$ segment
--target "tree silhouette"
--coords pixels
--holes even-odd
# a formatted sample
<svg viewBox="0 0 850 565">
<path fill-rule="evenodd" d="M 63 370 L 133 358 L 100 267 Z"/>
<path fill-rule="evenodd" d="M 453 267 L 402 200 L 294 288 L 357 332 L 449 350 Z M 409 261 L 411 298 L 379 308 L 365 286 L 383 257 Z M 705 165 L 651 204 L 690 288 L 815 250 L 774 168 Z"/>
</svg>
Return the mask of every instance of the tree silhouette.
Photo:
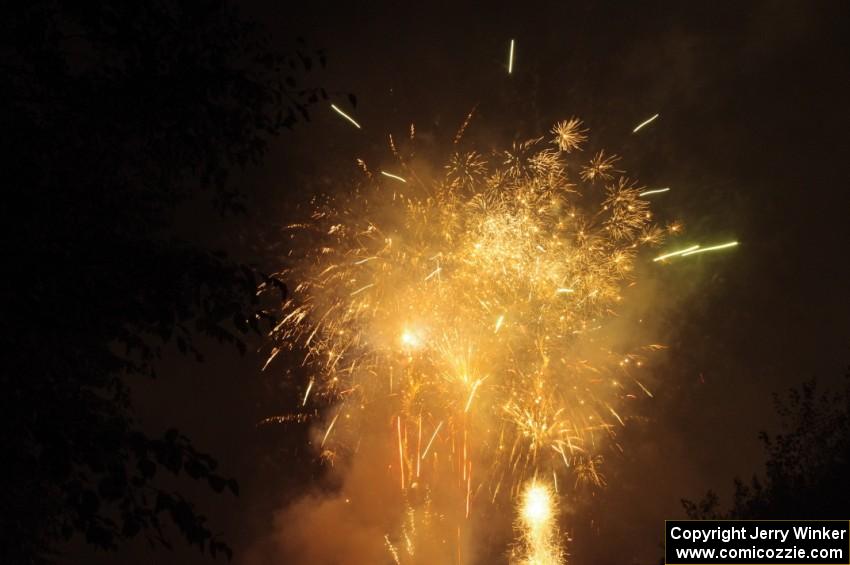
<svg viewBox="0 0 850 565">
<path fill-rule="evenodd" d="M 164 527 L 169 518 L 189 542 L 211 553 L 231 553 L 186 498 L 159 485 L 162 474 L 182 474 L 207 483 L 216 491 L 237 491 L 237 483 L 216 473 L 216 462 L 174 429 L 157 438 L 144 435 L 132 417 L 127 379 L 134 375 L 152 375 L 162 345 L 174 342 L 183 352 L 201 356 L 192 339 L 202 334 L 244 349 L 241 334 L 259 329 L 263 319 L 254 298 L 259 272 L 175 237 L 172 224 L 176 206 L 201 193 L 221 215 L 240 211 L 239 194 L 229 181 L 231 171 L 261 160 L 269 137 L 307 117 L 309 105 L 328 96 L 322 89 L 300 86 L 306 71 L 325 62 L 323 52 L 300 45 L 289 55 L 274 53 L 256 27 L 240 17 L 224 2 L 212 0 L 83 3 L 35 0 L 3 7 L 0 40 L 2 147 L 4 179 L 3 228 L 2 327 L 6 353 L 0 381 L 0 434 L 4 480 L 0 486 L 0 563 L 49 562 L 57 543 L 78 533 L 100 548 L 114 548 L 124 539 L 144 534 L 152 543 L 168 545 Z"/>
<path fill-rule="evenodd" d="M 764 432 L 759 435 L 768 454 L 764 478 L 754 477 L 748 484 L 736 478 L 732 508 L 726 511 L 719 510 L 719 497 L 711 491 L 700 501 L 682 500 L 685 510 L 690 519 L 844 519 L 850 502 L 850 491 L 847 484 L 847 478 L 850 471 L 850 387 L 846 382 L 843 390 L 836 393 L 820 392 L 814 379 L 776 399 L 777 410 L 783 422 L 784 432 L 773 437 Z"/>
</svg>

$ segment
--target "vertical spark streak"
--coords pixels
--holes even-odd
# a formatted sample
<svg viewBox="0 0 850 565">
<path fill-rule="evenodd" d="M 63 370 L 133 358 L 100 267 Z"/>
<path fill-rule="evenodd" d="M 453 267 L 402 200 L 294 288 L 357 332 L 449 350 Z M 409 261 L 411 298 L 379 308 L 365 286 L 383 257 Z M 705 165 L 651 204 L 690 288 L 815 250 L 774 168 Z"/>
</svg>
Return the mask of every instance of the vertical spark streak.
<svg viewBox="0 0 850 565">
<path fill-rule="evenodd" d="M 472 470 L 472 462 L 470 461 L 468 466 L 466 490 L 466 508 L 465 517 L 469 519 L 470 509 L 471 484 Z"/>
<path fill-rule="evenodd" d="M 385 534 L 384 538 L 386 546 L 388 550 L 392 556 L 394 561 L 396 565 L 400 565 L 399 555 L 397 550 L 390 540 L 388 535 Z"/>
<path fill-rule="evenodd" d="M 508 74 L 512 74 L 514 56 L 515 40 L 511 38 L 510 43 L 509 51 L 508 68 Z"/>
<path fill-rule="evenodd" d="M 474 383 L 467 400 L 464 411 L 466 413 L 468 413 L 473 399 L 476 391 L 481 384 L 484 379 L 477 379 Z"/>
<path fill-rule="evenodd" d="M 399 464 L 401 485 L 401 489 L 404 490 L 405 486 L 404 473 L 404 463 L 403 450 L 401 428 L 401 416 L 398 416 L 397 419 L 398 440 L 399 456 Z"/>
<path fill-rule="evenodd" d="M 334 417 L 331 422 L 326 431 L 321 442 L 320 447 L 323 447 L 327 439 L 337 420 L 339 416 L 339 411 Z"/>
<path fill-rule="evenodd" d="M 417 451 L 416 470 L 416 475 L 418 479 L 420 476 L 420 464 L 422 459 L 421 456 L 421 450 L 422 428 L 422 418 L 420 412 L 419 416 L 418 427 Z"/>
<path fill-rule="evenodd" d="M 462 464 L 462 479 L 466 481 L 467 475 L 467 431 L 464 424 L 463 440 L 462 459 L 461 466 Z"/>
<path fill-rule="evenodd" d="M 309 396 L 311 390 L 314 384 L 314 379 L 310 378 L 312 379 L 310 380 L 303 399 L 302 403 L 302 407 L 305 406 Z"/>
</svg>

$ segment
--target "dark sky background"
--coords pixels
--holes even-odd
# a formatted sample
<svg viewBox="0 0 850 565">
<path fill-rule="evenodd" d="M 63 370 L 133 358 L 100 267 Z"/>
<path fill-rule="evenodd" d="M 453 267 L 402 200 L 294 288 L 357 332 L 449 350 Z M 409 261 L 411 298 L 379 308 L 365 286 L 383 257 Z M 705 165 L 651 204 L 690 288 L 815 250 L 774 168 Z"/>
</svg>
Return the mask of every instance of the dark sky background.
<svg viewBox="0 0 850 565">
<path fill-rule="evenodd" d="M 728 497 L 734 475 L 750 476 L 763 462 L 757 431 L 776 427 L 771 396 L 816 375 L 826 384 L 839 385 L 850 357 L 848 142 L 850 119 L 848 77 L 848 4 L 843 2 L 661 3 L 515 2 L 414 7 L 414 3 L 287 4 L 256 0 L 244 3 L 244 12 L 260 21 L 284 49 L 299 35 L 328 51 L 328 68 L 307 77 L 332 91 L 356 93 L 361 131 L 349 126 L 327 108 L 315 107 L 312 121 L 283 136 L 270 152 L 265 166 L 247 176 L 251 224 L 200 226 L 198 236 L 226 246 L 246 259 L 270 260 L 232 242 L 257 225 L 270 234 L 301 191 L 331 184 L 353 174 L 353 157 L 364 156 L 376 165 L 386 157 L 386 133 L 402 135 L 413 121 L 420 137 L 448 141 L 471 108 L 479 105 L 470 133 L 483 148 L 544 134 L 556 120 L 579 115 L 590 128 L 593 142 L 624 156 L 624 166 L 648 186 L 670 186 L 674 189 L 655 205 L 664 218 L 683 220 L 689 237 L 702 241 L 741 240 L 737 250 L 654 269 L 649 279 L 666 293 L 653 315 L 653 339 L 670 347 L 653 362 L 655 400 L 641 407 L 622 437 L 626 454 L 607 460 L 611 486 L 597 497 L 594 528 L 585 527 L 590 518 L 577 514 L 573 563 L 657 563 L 664 519 L 682 517 L 679 498 L 698 498 L 710 487 Z M 138 415 L 153 431 L 175 424 L 221 461 L 224 472 L 238 477 L 243 494 L 237 499 L 196 489 L 200 504 L 236 550 L 235 562 L 273 532 L 273 514 L 285 505 L 308 470 L 301 438 L 255 427 L 259 419 L 283 411 L 294 390 L 281 371 L 259 374 L 265 353 L 244 356 L 210 345 L 203 366 L 175 356 L 165 360 L 161 379 L 137 386 Z M 88 549 L 69 547 L 69 562 L 202 563 L 206 558 L 187 548 L 152 555 L 142 542 L 93 559 Z M 514 75 L 505 73 L 509 39 L 517 39 Z M 658 111 L 660 119 L 635 136 L 630 129 Z M 284 554 L 274 563 L 291 563 Z"/>
</svg>

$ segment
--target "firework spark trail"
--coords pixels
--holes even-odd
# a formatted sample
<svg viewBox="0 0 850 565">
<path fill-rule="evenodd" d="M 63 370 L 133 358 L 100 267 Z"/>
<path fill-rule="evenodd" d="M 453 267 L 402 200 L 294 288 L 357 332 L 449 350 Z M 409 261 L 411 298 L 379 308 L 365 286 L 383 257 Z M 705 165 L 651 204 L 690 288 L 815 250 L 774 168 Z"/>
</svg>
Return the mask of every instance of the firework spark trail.
<svg viewBox="0 0 850 565">
<path fill-rule="evenodd" d="M 381 174 L 385 176 L 404 183 L 407 183 L 407 180 L 400 176 L 390 173 L 381 170 Z"/>
<path fill-rule="evenodd" d="M 442 420 L 437 426 L 432 435 L 428 443 L 427 444 L 425 449 L 421 456 L 421 459 L 424 460 L 428 453 L 443 424 Z"/>
<path fill-rule="evenodd" d="M 666 253 L 654 258 L 653 261 L 661 261 L 677 256 L 683 255 L 687 253 L 691 252 L 700 248 L 700 245 L 694 245 L 683 249 Z"/>
<path fill-rule="evenodd" d="M 663 254 L 653 259 L 653 261 L 663 261 L 675 257 L 685 257 L 697 254 L 716 251 L 730 248 L 738 246 L 740 242 L 734 241 L 715 245 L 707 247 L 702 247 L 699 245 L 694 245 L 684 249 Z"/>
<path fill-rule="evenodd" d="M 651 117 L 637 125 L 633 130 L 633 133 L 636 133 L 643 128 L 656 120 L 660 115 L 661 114 L 656 114 Z"/>
<path fill-rule="evenodd" d="M 515 40 L 511 38 L 509 47 L 508 70 L 508 74 L 512 74 L 514 58 Z"/>
<path fill-rule="evenodd" d="M 339 416 L 338 412 L 331 421 L 324 434 L 321 442 L 320 447 L 324 447 L 325 443 L 327 440 L 333 428 L 336 423 Z"/>
<path fill-rule="evenodd" d="M 305 392 L 302 403 L 302 407 L 307 405 L 306 404 L 315 380 L 311 378 Z"/>
<path fill-rule="evenodd" d="M 726 243 L 692 250 L 682 253 L 682 256 L 688 256 L 700 253 L 715 251 L 737 246 L 740 244 L 736 241 Z"/>
<path fill-rule="evenodd" d="M 331 104 L 331 108 L 344 118 L 347 120 L 359 129 L 362 129 L 360 124 L 350 116 L 334 104 Z"/>
<path fill-rule="evenodd" d="M 655 194 L 664 193 L 670 191 L 670 190 L 669 186 L 664 188 L 654 189 L 645 191 L 638 194 L 640 195 L 637 196 L 643 197 Z"/>
<path fill-rule="evenodd" d="M 662 228 L 654 223 L 646 190 L 613 168 L 618 158 L 598 151 L 586 166 L 569 166 L 587 135 L 576 118 L 556 124 L 550 144 L 539 138 L 517 143 L 489 157 L 451 144 L 444 177 L 425 182 L 411 169 L 411 181 L 381 170 L 382 175 L 406 184 L 402 195 L 369 175 L 347 193 L 313 197 L 308 221 L 301 219 L 287 230 L 293 244 L 286 267 L 275 276 L 295 282 L 272 334 L 276 347 L 304 351 L 303 365 L 312 377 L 301 404 L 336 405 L 336 411 L 321 440 L 324 452 L 352 456 L 365 429 L 374 434 L 379 422 L 392 421 L 386 433 L 393 459 L 387 462 L 403 491 L 441 484 L 457 489 L 460 517 L 476 507 L 476 493 L 483 490 L 494 503 L 517 496 L 530 477 L 568 475 L 563 484 L 604 485 L 597 451 L 628 418 L 617 410 L 631 391 L 650 393 L 637 379 L 642 357 L 635 352 L 615 353 L 596 337 L 624 300 L 624 290 L 634 283 L 635 262 L 642 247 L 660 245 L 679 225 Z M 693 247 L 655 258 L 659 260 L 698 249 Z M 401 162 L 406 147 L 394 146 L 393 152 Z M 415 439 L 408 442 L 408 425 Z"/>
</svg>

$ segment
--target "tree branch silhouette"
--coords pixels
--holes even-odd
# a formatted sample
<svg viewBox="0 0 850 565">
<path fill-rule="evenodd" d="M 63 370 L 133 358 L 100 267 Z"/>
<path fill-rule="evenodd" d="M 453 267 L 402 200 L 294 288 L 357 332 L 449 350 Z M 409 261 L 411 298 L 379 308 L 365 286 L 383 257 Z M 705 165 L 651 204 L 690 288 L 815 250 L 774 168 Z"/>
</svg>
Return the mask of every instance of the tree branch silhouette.
<svg viewBox="0 0 850 565">
<path fill-rule="evenodd" d="M 132 414 L 128 377 L 154 374 L 163 345 L 173 343 L 183 352 L 201 358 L 193 337 L 211 337 L 244 350 L 244 334 L 259 331 L 264 318 L 255 298 L 257 284 L 268 281 L 256 270 L 174 236 L 173 225 L 176 206 L 200 194 L 222 215 L 241 212 L 240 194 L 231 183 L 233 171 L 261 162 L 270 137 L 309 118 L 309 106 L 328 97 L 324 89 L 301 84 L 308 71 L 325 63 L 325 53 L 299 40 L 292 54 L 276 53 L 257 26 L 241 18 L 227 2 L 211 0 L 77 3 L 38 0 L 3 7 L 0 38 L 1 92 L 5 194 L 2 215 L 5 247 L 2 327 L 8 353 L 0 379 L 0 433 L 4 481 L 0 488 L 0 562 L 35 563 L 54 559 L 56 544 L 79 533 L 98 548 L 115 549 L 122 540 L 144 534 L 153 544 L 170 545 L 164 526 L 172 521 L 187 541 L 214 555 L 232 553 L 186 497 L 160 486 L 162 473 L 185 476 L 207 483 L 215 492 L 239 492 L 235 480 L 218 475 L 216 461 L 174 429 L 154 438 L 142 432 Z"/>
</svg>

